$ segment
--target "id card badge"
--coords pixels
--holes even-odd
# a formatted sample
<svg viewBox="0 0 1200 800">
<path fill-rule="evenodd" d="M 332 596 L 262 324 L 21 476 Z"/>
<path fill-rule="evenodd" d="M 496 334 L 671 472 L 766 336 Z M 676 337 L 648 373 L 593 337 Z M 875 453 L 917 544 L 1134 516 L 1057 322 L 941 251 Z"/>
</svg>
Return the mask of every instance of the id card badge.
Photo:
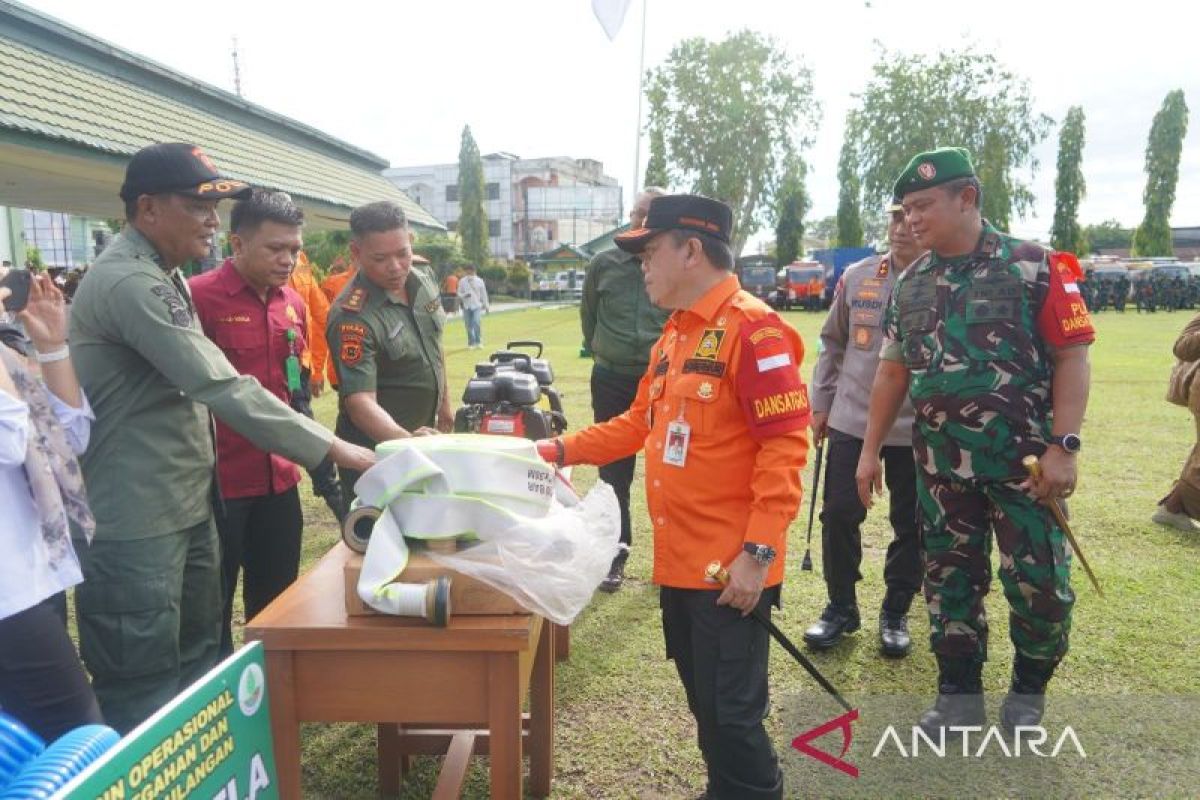
<svg viewBox="0 0 1200 800">
<path fill-rule="evenodd" d="M 691 429 L 684 416 L 684 407 L 681 407 L 679 416 L 668 424 L 666 436 L 666 441 L 663 458 L 663 463 L 683 468 L 685 464 L 690 441 Z"/>
</svg>

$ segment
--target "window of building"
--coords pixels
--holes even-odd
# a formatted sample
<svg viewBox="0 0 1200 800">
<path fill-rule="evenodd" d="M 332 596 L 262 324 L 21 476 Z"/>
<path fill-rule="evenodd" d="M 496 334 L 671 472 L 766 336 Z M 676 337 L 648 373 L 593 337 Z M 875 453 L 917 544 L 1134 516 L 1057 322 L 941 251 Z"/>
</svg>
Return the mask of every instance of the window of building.
<svg viewBox="0 0 1200 800">
<path fill-rule="evenodd" d="M 498 237 L 501 235 L 500 230 L 500 220 L 489 219 L 488 222 L 488 233 L 489 237 Z"/>
<path fill-rule="evenodd" d="M 450 184 L 445 187 L 445 197 L 447 202 L 458 202 L 458 188 L 457 184 Z"/>
<path fill-rule="evenodd" d="M 45 267 L 67 268 L 77 265 L 77 252 L 86 254 L 86 245 L 83 241 L 76 242 L 70 216 L 64 213 L 32 210 L 25 209 L 22 218 L 26 246 L 37 248 Z M 17 264 L 25 261 L 25 253 L 17 253 Z"/>
<path fill-rule="evenodd" d="M 486 200 L 499 200 L 500 196 L 500 187 L 498 182 L 491 182 L 486 184 Z"/>
<path fill-rule="evenodd" d="M 447 223 L 447 228 L 449 232 L 456 232 L 458 229 L 458 221 L 451 221 Z"/>
</svg>

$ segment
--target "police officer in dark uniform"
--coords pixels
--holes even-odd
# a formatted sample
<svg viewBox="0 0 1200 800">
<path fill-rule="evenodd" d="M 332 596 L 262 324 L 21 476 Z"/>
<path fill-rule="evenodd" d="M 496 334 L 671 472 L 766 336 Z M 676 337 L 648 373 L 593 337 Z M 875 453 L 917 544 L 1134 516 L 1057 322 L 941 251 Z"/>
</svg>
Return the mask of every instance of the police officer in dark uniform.
<svg viewBox="0 0 1200 800">
<path fill-rule="evenodd" d="M 340 403 L 335 432 L 350 441 L 370 448 L 389 439 L 451 431 L 454 421 L 446 386 L 442 335 L 446 319 L 436 281 L 426 272 L 412 267 L 412 237 L 403 210 L 394 202 L 382 201 L 355 208 L 350 217 L 352 236 L 350 250 L 358 271 L 329 311 L 326 335 L 337 376 Z M 341 479 L 348 498 L 359 473 L 342 468 Z"/>
</svg>

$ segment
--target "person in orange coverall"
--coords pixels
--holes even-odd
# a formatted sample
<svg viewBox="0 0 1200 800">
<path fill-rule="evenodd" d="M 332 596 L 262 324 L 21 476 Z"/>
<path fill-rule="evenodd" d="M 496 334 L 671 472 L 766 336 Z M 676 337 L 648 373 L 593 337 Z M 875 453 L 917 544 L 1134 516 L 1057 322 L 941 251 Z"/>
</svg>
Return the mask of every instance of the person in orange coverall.
<svg viewBox="0 0 1200 800">
<path fill-rule="evenodd" d="M 317 282 L 307 255 L 301 251 L 287 284 L 300 295 L 306 307 L 308 319 L 307 329 L 308 333 L 307 346 L 301 354 L 302 380 L 308 380 L 311 397 L 316 398 L 323 394 L 328 356 L 328 348 L 325 336 L 325 328 L 329 307 L 329 301 Z"/>
<path fill-rule="evenodd" d="M 766 615 L 779 604 L 787 531 L 801 500 L 800 472 L 807 461 L 809 410 L 807 392 L 799 373 L 804 348 L 800 336 L 762 302 L 740 288 L 729 243 L 733 216 L 727 205 L 698 195 L 669 195 L 653 199 L 644 226 L 616 236 L 617 247 L 642 255 L 647 293 L 656 305 L 674 310 L 655 346 L 632 406 L 624 414 L 565 437 L 538 442 L 542 457 L 559 464 L 603 464 L 645 450 L 647 503 L 654 531 L 654 582 L 659 585 L 666 653 L 675 663 L 698 727 L 699 745 L 707 766 L 707 798 L 781 798 L 783 774 L 763 723 L 768 707 L 767 674 L 769 638 L 766 630 L 747 615 L 756 608 Z M 724 589 L 706 581 L 705 568 L 714 559 L 727 566 L 731 577 Z"/>
</svg>

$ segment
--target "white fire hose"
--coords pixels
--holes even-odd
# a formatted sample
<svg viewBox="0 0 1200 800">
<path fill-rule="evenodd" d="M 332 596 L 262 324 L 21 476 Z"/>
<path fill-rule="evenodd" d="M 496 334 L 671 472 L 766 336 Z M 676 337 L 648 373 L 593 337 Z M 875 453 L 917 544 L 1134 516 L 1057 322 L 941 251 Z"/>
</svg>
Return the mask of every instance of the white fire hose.
<svg viewBox="0 0 1200 800">
<path fill-rule="evenodd" d="M 569 624 L 583 608 L 606 573 L 618 549 L 619 513 L 614 492 L 601 481 L 581 500 L 567 482 L 538 456 L 533 441 L 512 437 L 454 434 L 391 441 L 376 448 L 381 460 L 355 483 L 356 507 L 346 521 L 347 535 L 365 518 L 375 517 L 356 591 L 363 602 L 383 613 L 428 616 L 432 601 L 425 584 L 404 584 L 397 581 L 409 561 L 408 539 L 445 542 L 454 541 L 460 549 L 432 549 L 428 555 L 439 565 L 479 580 L 508 595 L 528 609 L 561 624 Z"/>
</svg>

